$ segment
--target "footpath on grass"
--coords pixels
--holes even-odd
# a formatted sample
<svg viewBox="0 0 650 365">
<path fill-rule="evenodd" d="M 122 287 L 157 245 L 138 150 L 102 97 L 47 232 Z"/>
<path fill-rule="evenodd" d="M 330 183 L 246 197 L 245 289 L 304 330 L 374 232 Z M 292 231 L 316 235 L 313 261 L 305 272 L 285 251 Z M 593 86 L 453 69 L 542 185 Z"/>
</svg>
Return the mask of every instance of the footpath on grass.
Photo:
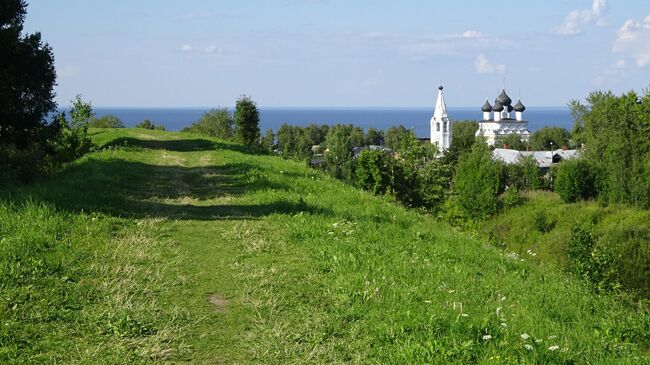
<svg viewBox="0 0 650 365">
<path fill-rule="evenodd" d="M 78 362 L 87 363 L 164 361 L 198 363 L 545 363 L 598 362 L 641 363 L 649 361 L 650 320 L 646 311 L 628 305 L 619 298 L 594 294 L 588 286 L 556 270 L 528 263 L 516 256 L 460 235 L 431 218 L 399 207 L 387 197 L 375 197 L 294 162 L 252 153 L 241 146 L 195 135 L 133 129 L 91 131 L 99 150 L 71 165 L 57 175 L 26 186 L 2 191 L 1 213 L 4 268 L 29 267 L 2 277 L 0 360 L 10 363 L 39 362 Z M 17 247 L 32 247 L 31 242 L 44 242 L 37 250 Z"/>
</svg>

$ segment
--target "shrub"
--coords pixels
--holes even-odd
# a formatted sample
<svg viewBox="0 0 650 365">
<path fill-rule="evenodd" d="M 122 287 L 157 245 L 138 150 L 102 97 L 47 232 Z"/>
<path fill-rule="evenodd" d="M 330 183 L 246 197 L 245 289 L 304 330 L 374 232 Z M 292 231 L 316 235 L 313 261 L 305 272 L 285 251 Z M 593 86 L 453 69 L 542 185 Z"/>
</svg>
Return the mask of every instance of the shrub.
<svg viewBox="0 0 650 365">
<path fill-rule="evenodd" d="M 593 172 L 585 161 L 579 159 L 577 160 L 569 160 L 562 162 L 556 171 L 554 186 L 555 190 L 560 196 L 564 202 L 574 202 L 580 199 L 588 199 L 596 195 L 595 180 Z"/>
<path fill-rule="evenodd" d="M 606 247 L 596 245 L 593 223 L 578 223 L 573 227 L 571 238 L 567 252 L 572 264 L 572 270 L 575 274 L 593 284 L 597 291 L 605 292 L 617 289 L 620 285 L 618 281 L 619 274 L 611 251 Z"/>
<path fill-rule="evenodd" d="M 509 187 L 505 192 L 502 197 L 503 207 L 507 209 L 516 207 L 524 203 L 526 199 L 523 197 L 517 187 Z"/>
<path fill-rule="evenodd" d="M 113 115 L 106 115 L 99 118 L 92 118 L 89 123 L 87 127 L 94 128 L 123 128 L 125 127 L 123 123 L 117 116 Z"/>
<path fill-rule="evenodd" d="M 555 220 L 550 219 L 545 211 L 539 210 L 534 212 L 532 217 L 533 219 L 533 225 L 538 232 L 543 233 L 548 233 L 554 229 L 557 223 Z"/>
<path fill-rule="evenodd" d="M 249 146 L 259 142 L 260 137 L 259 118 L 259 112 L 255 103 L 249 96 L 242 96 L 237 100 L 234 114 L 235 134 L 239 141 Z"/>
</svg>

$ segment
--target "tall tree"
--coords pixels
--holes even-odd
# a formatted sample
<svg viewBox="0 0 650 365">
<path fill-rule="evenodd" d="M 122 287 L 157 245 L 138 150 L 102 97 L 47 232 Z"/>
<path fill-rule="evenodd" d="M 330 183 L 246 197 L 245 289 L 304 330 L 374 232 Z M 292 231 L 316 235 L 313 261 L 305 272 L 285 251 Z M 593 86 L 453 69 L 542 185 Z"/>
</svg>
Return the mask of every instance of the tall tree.
<svg viewBox="0 0 650 365">
<path fill-rule="evenodd" d="M 235 129 L 235 133 L 238 139 L 243 143 L 247 145 L 257 144 L 260 138 L 259 117 L 259 112 L 255 102 L 248 96 L 242 96 L 237 100 L 234 115 Z"/>
<path fill-rule="evenodd" d="M 571 135 L 568 130 L 558 127 L 544 127 L 534 132 L 530 138 L 530 145 L 534 150 L 545 151 L 554 148 L 559 148 L 563 146 L 568 146 L 571 138 Z"/>
<path fill-rule="evenodd" d="M 26 13 L 26 3 L 22 0 L 2 0 L 0 4 L 0 143 L 14 144 L 21 148 L 38 138 L 45 124 L 45 116 L 56 109 L 53 89 L 56 79 L 53 53 L 48 44 L 42 42 L 40 33 L 22 35 L 23 25 Z"/>
</svg>

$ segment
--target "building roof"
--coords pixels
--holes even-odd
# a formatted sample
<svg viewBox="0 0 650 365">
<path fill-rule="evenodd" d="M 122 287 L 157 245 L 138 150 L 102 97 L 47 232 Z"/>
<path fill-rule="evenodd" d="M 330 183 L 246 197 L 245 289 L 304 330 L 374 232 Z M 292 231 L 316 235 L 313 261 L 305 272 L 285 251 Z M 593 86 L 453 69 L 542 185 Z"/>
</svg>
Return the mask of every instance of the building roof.
<svg viewBox="0 0 650 365">
<path fill-rule="evenodd" d="M 514 106 L 514 110 L 517 112 L 524 112 L 526 108 L 525 107 L 521 102 L 521 100 L 518 100 L 517 104 Z"/>
<path fill-rule="evenodd" d="M 492 106 L 487 99 L 485 103 L 482 107 L 481 110 L 484 112 L 491 112 L 493 111 Z"/>
<path fill-rule="evenodd" d="M 493 108 L 493 111 L 498 112 L 500 112 L 504 110 L 504 106 L 497 101 L 496 101 Z"/>
<path fill-rule="evenodd" d="M 507 94 L 505 90 L 506 89 L 503 89 L 500 95 L 497 97 L 496 102 L 497 102 L 504 106 L 510 106 L 512 102 L 512 100 Z"/>
<path fill-rule="evenodd" d="M 560 149 L 553 151 L 521 151 L 509 149 L 497 148 L 493 150 L 492 156 L 494 160 L 501 160 L 507 164 L 513 164 L 519 162 L 521 158 L 528 156 L 532 156 L 538 167 L 543 167 L 541 168 L 549 167 L 556 162 L 569 159 L 578 158 L 582 153 L 578 150 L 564 150 Z"/>
</svg>

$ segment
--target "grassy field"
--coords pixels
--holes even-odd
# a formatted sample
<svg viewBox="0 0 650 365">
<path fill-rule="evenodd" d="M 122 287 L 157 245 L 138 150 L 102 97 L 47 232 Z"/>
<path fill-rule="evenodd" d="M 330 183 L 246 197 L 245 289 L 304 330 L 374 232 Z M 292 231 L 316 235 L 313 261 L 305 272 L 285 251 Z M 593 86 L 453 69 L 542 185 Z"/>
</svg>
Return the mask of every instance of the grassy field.
<svg viewBox="0 0 650 365">
<path fill-rule="evenodd" d="M 308 363 L 633 363 L 649 363 L 650 319 L 646 311 L 628 306 L 614 297 L 593 294 L 590 288 L 555 268 L 536 264 L 458 233 L 430 217 L 398 207 L 387 198 L 377 198 L 296 163 L 274 157 L 248 153 L 243 147 L 189 134 L 130 129 L 93 131 L 93 140 L 101 147 L 55 176 L 21 187 L 5 187 L 0 194 L 0 363 L 142 363 L 151 362 L 299 364 Z"/>
</svg>

